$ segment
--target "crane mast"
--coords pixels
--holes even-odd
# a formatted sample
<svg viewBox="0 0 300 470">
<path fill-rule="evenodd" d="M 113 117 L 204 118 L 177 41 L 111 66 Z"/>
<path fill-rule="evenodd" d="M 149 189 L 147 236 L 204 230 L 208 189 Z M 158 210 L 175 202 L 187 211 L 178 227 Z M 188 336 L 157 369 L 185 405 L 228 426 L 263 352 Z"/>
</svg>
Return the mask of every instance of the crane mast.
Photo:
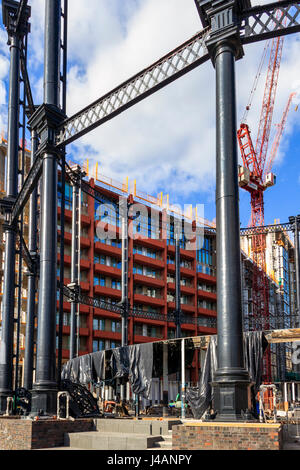
<svg viewBox="0 0 300 470">
<path fill-rule="evenodd" d="M 255 148 L 252 141 L 250 129 L 247 124 L 241 123 L 237 136 L 243 162 L 243 166 L 239 171 L 239 185 L 250 193 L 251 199 L 251 216 L 250 227 L 263 226 L 265 222 L 264 217 L 264 191 L 270 186 L 275 185 L 276 179 L 272 173 L 268 173 L 264 179 L 264 171 L 269 141 L 272 120 L 283 46 L 283 38 L 277 38 L 272 40 L 270 55 L 263 99 Z M 252 311 L 248 316 L 248 330 L 268 330 L 270 326 L 269 297 L 269 287 L 266 272 L 266 239 L 264 234 L 254 234 L 251 239 L 251 248 L 253 260 L 252 293 Z M 271 352 L 267 351 L 264 357 L 263 370 L 263 380 L 267 382 L 271 380 Z"/>
</svg>

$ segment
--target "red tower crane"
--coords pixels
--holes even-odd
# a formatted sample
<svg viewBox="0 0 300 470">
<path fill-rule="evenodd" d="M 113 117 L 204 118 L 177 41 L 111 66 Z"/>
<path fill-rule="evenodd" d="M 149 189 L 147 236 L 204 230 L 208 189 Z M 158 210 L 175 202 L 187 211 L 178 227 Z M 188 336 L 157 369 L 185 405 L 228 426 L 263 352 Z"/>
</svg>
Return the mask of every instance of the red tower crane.
<svg viewBox="0 0 300 470">
<path fill-rule="evenodd" d="M 276 93 L 283 46 L 283 38 L 276 38 L 272 41 L 267 74 L 256 143 L 254 148 L 249 127 L 245 122 L 241 123 L 237 135 L 243 163 L 239 170 L 239 185 L 250 193 L 251 199 L 251 218 L 250 227 L 264 226 L 264 191 L 276 183 L 276 176 L 271 172 L 285 124 L 292 97 L 290 97 L 275 139 L 271 152 L 267 159 L 267 154 L 273 114 Z M 252 288 L 252 312 L 248 315 L 249 321 L 248 329 L 253 330 L 268 330 L 270 326 L 269 299 L 269 288 L 266 273 L 266 241 L 264 235 L 256 234 L 252 236 L 253 273 Z M 263 380 L 268 382 L 271 378 L 271 355 L 270 351 L 265 354 Z M 251 92 L 251 96 L 256 88 L 262 65 L 263 58 L 259 67 L 259 72 L 255 79 L 255 84 Z M 248 105 L 245 112 L 249 111 L 250 105 Z M 266 56 L 266 47 L 262 56 Z"/>
</svg>

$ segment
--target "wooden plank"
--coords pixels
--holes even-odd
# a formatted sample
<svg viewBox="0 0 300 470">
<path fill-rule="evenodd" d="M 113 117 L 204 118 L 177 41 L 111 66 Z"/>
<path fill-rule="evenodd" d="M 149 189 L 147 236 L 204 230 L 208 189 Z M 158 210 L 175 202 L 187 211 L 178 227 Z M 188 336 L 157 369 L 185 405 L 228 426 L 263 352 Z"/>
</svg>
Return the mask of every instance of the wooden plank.
<svg viewBox="0 0 300 470">
<path fill-rule="evenodd" d="M 295 328 L 297 329 L 286 329 L 270 331 L 265 332 L 265 334 L 266 338 L 269 343 L 278 343 L 291 342 L 295 342 L 300 341 L 300 328 Z"/>
</svg>

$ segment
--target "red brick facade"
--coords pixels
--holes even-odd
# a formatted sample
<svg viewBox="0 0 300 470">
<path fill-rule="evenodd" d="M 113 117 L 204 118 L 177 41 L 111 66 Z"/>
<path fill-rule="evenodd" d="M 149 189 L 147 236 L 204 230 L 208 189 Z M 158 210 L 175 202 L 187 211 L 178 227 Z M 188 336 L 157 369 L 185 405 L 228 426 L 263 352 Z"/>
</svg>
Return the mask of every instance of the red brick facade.
<svg viewBox="0 0 300 470">
<path fill-rule="evenodd" d="M 193 424 L 173 426 L 173 441 L 172 446 L 173 450 L 281 450 L 283 443 L 283 435 L 282 426 L 279 424 L 241 423 L 243 424 L 223 423 L 206 423 Z"/>
<path fill-rule="evenodd" d="M 60 421 L 56 420 L 40 420 L 34 421 L 15 418 L 4 418 L 0 417 L 0 450 L 30 450 L 51 448 L 64 446 L 64 433 L 92 431 L 94 427 L 93 419 L 78 419 L 74 421 L 64 420 Z"/>
</svg>

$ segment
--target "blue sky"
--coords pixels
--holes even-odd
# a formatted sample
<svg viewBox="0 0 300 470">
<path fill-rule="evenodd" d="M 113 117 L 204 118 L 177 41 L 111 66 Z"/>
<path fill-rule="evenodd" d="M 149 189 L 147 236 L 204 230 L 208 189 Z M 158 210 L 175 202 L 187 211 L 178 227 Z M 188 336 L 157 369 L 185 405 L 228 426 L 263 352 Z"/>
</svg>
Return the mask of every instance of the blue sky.
<svg viewBox="0 0 300 470">
<path fill-rule="evenodd" d="M 205 204 L 204 216 L 212 221 L 215 216 L 215 82 L 213 65 L 208 62 L 78 141 L 67 149 L 71 160 L 81 162 L 88 158 L 91 166 L 99 161 L 99 171 L 122 182 L 127 175 L 130 181 L 137 179 L 137 188 L 155 196 L 162 191 L 170 196 L 170 202 L 180 204 Z M 88 0 L 70 0 L 68 98 L 67 113 L 71 115 L 153 62 L 186 40 L 202 28 L 193 0 Z M 273 170 L 277 175 L 277 185 L 265 192 L 265 222 L 272 223 L 276 218 L 286 222 L 289 216 L 300 212 L 298 192 L 300 188 L 299 151 L 299 112 L 293 111 L 299 100 L 298 96 L 292 105 L 286 128 Z M 279 123 L 290 93 L 294 91 L 300 91 L 299 62 L 299 34 L 285 38 L 284 47 L 275 107 L 273 123 Z M 29 63 L 28 67 L 35 103 L 41 103 L 43 95 L 43 40 L 44 0 L 31 0 L 32 12 L 31 24 L 32 31 L 29 37 Z M 238 124 L 249 97 L 264 45 L 260 43 L 245 46 L 245 57 L 236 63 L 237 87 Z M 6 32 L 0 27 L 0 131 L 6 131 L 7 95 L 9 64 L 9 52 Z M 253 102 L 248 121 L 254 140 L 256 136 L 266 73 L 264 68 Z M 250 216 L 250 195 L 241 189 L 240 194 L 240 213 L 242 226 L 247 226 Z M 252 2 L 253 4 L 270 2 Z"/>
</svg>

